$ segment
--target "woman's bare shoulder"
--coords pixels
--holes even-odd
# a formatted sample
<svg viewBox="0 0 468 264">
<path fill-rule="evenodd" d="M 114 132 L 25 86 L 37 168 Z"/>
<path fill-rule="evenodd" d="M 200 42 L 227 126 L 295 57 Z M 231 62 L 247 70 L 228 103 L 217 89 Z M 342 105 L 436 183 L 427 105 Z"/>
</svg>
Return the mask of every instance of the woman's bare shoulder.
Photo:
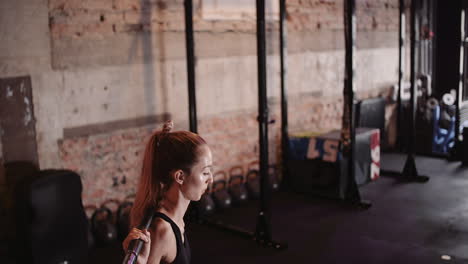
<svg viewBox="0 0 468 264">
<path fill-rule="evenodd" d="M 152 229 L 150 229 L 151 237 L 151 246 L 150 255 L 148 263 L 168 263 L 172 262 L 175 258 L 175 249 L 171 246 L 176 244 L 175 237 L 170 224 L 162 219 L 158 218 L 153 221 Z"/>
<path fill-rule="evenodd" d="M 153 222 L 152 235 L 152 240 L 161 240 L 166 241 L 169 239 L 174 238 L 171 225 L 166 221 L 160 218 L 156 218 Z"/>
</svg>

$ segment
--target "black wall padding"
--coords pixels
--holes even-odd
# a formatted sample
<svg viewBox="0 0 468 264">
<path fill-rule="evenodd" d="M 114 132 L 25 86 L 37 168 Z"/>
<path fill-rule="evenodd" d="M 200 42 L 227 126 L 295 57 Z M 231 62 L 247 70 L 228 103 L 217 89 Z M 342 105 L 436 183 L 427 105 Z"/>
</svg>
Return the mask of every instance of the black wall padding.
<svg viewBox="0 0 468 264">
<path fill-rule="evenodd" d="M 385 131 L 385 103 L 386 105 L 385 99 L 381 97 L 373 98 L 363 100 L 358 103 L 356 109 L 356 127 L 378 128 L 380 130 L 380 134 L 381 144 L 386 142 Z"/>
<path fill-rule="evenodd" d="M 60 263 L 66 261 L 70 263 L 87 263 L 87 220 L 81 199 L 82 185 L 80 176 L 71 171 L 63 170 L 46 170 L 40 172 L 31 181 L 22 183 L 15 191 L 16 200 L 17 238 L 16 248 L 18 263 Z"/>
</svg>

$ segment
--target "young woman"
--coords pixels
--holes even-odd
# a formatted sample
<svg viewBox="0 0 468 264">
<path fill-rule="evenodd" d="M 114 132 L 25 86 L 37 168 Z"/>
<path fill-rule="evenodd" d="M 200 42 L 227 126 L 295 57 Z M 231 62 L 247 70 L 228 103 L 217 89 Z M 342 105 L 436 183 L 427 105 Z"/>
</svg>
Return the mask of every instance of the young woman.
<svg viewBox="0 0 468 264">
<path fill-rule="evenodd" d="M 199 135 L 186 131 L 179 131 L 171 132 L 173 124 L 169 121 L 164 126 L 162 130 L 154 133 L 147 144 L 142 169 L 142 173 L 135 200 L 131 213 L 131 226 L 135 227 L 139 225 L 148 209 L 156 211 L 153 221 L 149 230 L 139 230 L 133 227 L 123 243 L 124 250 L 126 250 L 130 241 L 134 239 L 141 239 L 145 242 L 142 251 L 138 257 L 138 263 L 172 263 L 177 264 L 190 263 L 190 249 L 185 233 L 183 217 L 191 201 L 198 201 L 213 180 L 212 173 L 212 156 L 211 151 L 207 144 Z"/>
</svg>

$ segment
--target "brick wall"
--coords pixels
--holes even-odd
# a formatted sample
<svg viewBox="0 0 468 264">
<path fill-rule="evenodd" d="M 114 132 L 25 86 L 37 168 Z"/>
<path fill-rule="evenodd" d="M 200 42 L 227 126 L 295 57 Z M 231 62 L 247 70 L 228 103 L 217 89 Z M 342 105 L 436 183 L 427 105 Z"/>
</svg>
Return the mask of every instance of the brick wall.
<svg viewBox="0 0 468 264">
<path fill-rule="evenodd" d="M 141 166 L 141 161 L 145 144 L 155 126 L 144 126 L 135 128 L 118 130 L 110 133 L 98 134 L 87 136 L 67 138 L 59 142 L 60 156 L 63 162 L 63 167 L 76 171 L 81 175 L 83 184 L 83 199 L 85 204 L 98 204 L 104 200 L 111 198 L 122 199 L 134 191 L 138 178 Z"/>
<path fill-rule="evenodd" d="M 93 66 L 97 70 L 104 66 L 139 63 L 158 63 L 162 60 L 185 60 L 183 0 L 152 1 L 148 0 L 49 0 L 49 18 L 52 48 L 53 69 L 67 71 Z M 290 56 L 289 89 L 289 123 L 290 133 L 309 131 L 322 131 L 340 128 L 343 105 L 342 94 L 344 68 L 341 62 L 343 43 L 343 0 L 291 0 L 287 2 L 288 17 L 289 51 L 296 56 Z M 81 136 L 63 137 L 58 143 L 60 159 L 63 167 L 75 170 L 82 176 L 84 187 L 83 197 L 85 204 L 99 204 L 104 200 L 112 198 L 121 199 L 134 192 L 139 175 L 144 145 L 152 130 L 159 128 L 161 124 L 152 124 Z M 202 113 L 199 117 L 199 132 L 208 142 L 213 150 L 215 170 L 226 170 L 237 165 L 246 167 L 248 163 L 258 159 L 258 143 L 257 108 L 253 105 L 244 106 L 218 112 L 200 105 Z M 200 0 L 194 2 L 194 28 L 196 32 L 196 53 L 200 65 L 211 58 L 246 57 L 255 55 L 255 20 L 246 20 L 209 21 L 202 18 Z M 397 48 L 398 16 L 398 0 L 357 0 L 358 48 L 367 51 L 385 47 L 391 50 Z M 381 56 L 362 55 L 362 67 L 358 63 L 357 98 L 365 98 L 387 93 L 394 75 L 396 80 L 396 69 L 391 68 L 384 81 L 379 83 L 376 76 L 367 73 L 381 64 L 381 59 L 390 56 L 382 51 Z M 270 97 L 270 116 L 277 122 L 269 126 L 270 163 L 278 163 L 280 151 L 280 114 L 277 67 L 270 65 L 268 83 L 274 91 Z M 200 86 L 198 97 L 201 103 L 215 89 L 227 89 L 221 81 L 211 90 L 206 88 L 222 77 L 199 73 L 210 69 L 198 67 L 197 72 L 197 81 Z M 267 46 L 268 52 L 277 58 L 277 21 L 266 23 L 272 44 Z M 249 88 L 240 87 L 239 91 L 250 91 L 250 97 L 256 97 L 256 82 L 252 81 Z M 147 49 L 151 50 L 150 59 L 148 53 L 134 45 L 149 39 Z M 185 128 L 186 120 L 176 119 L 176 129 Z M 318 58 L 312 62 L 303 59 Z M 332 54 L 329 50 L 339 50 Z M 212 40 L 220 41 L 215 45 Z M 257 71 L 253 66 L 250 71 Z M 205 64 L 211 67 L 215 64 Z"/>
<path fill-rule="evenodd" d="M 49 5 L 49 19 L 52 49 L 52 68 L 57 69 L 109 65 L 120 65 L 154 59 L 185 59 L 183 0 L 99 0 L 95 1 L 63 0 L 50 0 Z M 294 0 L 287 2 L 289 41 L 289 52 L 301 52 L 312 49 L 326 50 L 343 48 L 343 0 Z M 220 57 L 236 55 L 254 55 L 256 51 L 255 46 L 255 19 L 239 20 L 203 20 L 201 0 L 194 1 L 194 24 L 197 58 Z M 394 38 L 393 33 L 398 31 L 398 0 L 357 0 L 358 47 L 395 46 L 389 39 Z M 268 21 L 266 27 L 271 45 L 267 45 L 268 52 L 276 53 L 278 44 L 276 34 L 278 27 L 278 21 Z"/>
<path fill-rule="evenodd" d="M 130 34 L 135 32 L 154 31 L 184 31 L 183 14 L 181 11 L 183 7 L 183 1 L 178 0 L 166 1 L 132 0 L 64 0 L 49 0 L 50 27 L 53 40 L 64 38 L 101 38 L 116 34 Z"/>
<path fill-rule="evenodd" d="M 161 124 L 155 124 L 138 127 L 118 130 L 106 133 L 66 138 L 59 142 L 60 154 L 64 167 L 78 172 L 82 177 L 84 187 L 83 194 L 84 203 L 98 205 L 109 198 L 123 200 L 126 196 L 134 193 L 141 167 L 141 161 L 145 145 L 153 130 L 160 129 Z M 243 111 L 226 113 L 219 115 L 207 116 L 199 119 L 199 132 L 209 144 L 213 153 L 215 171 L 226 171 L 235 166 L 242 166 L 247 172 L 249 163 L 258 160 L 259 155 L 257 115 L 257 109 Z M 297 96 L 289 98 L 289 119 L 290 133 L 315 132 L 321 132 L 340 128 L 343 105 L 342 98 L 335 96 L 326 98 L 315 95 Z M 281 117 L 279 101 L 270 102 L 270 118 L 276 121 L 269 126 L 269 156 L 270 164 L 276 164 L 280 161 Z M 383 95 L 389 92 L 385 89 L 361 92 L 355 96 L 363 99 Z"/>
<path fill-rule="evenodd" d="M 290 23 L 289 30 L 308 31 L 333 30 L 341 30 L 344 28 L 343 23 L 343 0 L 293 0 L 287 2 L 288 18 Z M 374 31 L 397 31 L 398 29 L 398 13 L 398 1 L 390 0 L 356 0 L 357 31 L 373 30 Z"/>
</svg>

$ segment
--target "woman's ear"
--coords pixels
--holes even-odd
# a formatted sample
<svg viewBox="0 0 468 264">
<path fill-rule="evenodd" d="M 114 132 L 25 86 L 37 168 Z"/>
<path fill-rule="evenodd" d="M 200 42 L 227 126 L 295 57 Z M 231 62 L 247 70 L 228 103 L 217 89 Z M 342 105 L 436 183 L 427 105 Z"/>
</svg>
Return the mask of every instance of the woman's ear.
<svg viewBox="0 0 468 264">
<path fill-rule="evenodd" d="M 173 175 L 174 179 L 175 182 L 182 185 L 184 181 L 185 177 L 185 172 L 184 174 L 183 170 L 176 170 Z"/>
</svg>

